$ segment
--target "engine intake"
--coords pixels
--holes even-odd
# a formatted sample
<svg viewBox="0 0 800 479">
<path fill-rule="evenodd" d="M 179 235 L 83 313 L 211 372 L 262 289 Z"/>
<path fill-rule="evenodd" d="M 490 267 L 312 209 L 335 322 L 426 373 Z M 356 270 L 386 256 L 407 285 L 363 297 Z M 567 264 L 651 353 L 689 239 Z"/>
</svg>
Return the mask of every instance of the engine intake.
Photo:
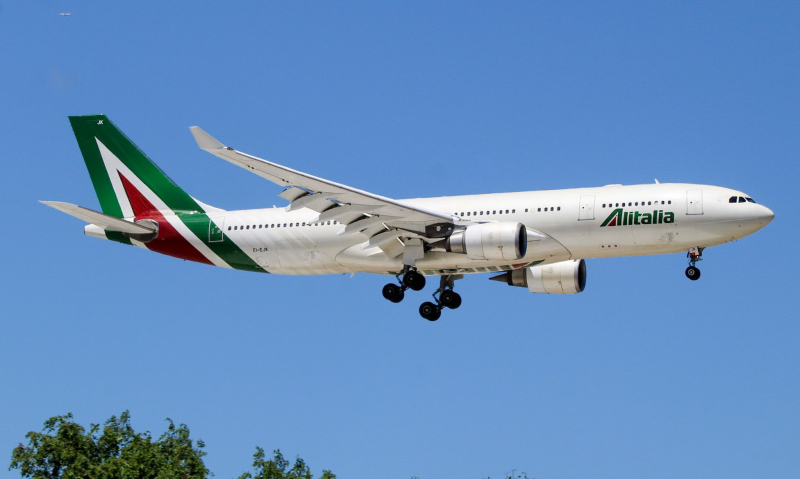
<svg viewBox="0 0 800 479">
<path fill-rule="evenodd" d="M 504 222 L 471 225 L 463 230 L 455 232 L 445 240 L 445 251 L 457 253 L 466 254 L 469 259 L 478 260 L 517 260 L 525 256 L 527 247 L 527 231 L 522 223 Z"/>
<path fill-rule="evenodd" d="M 564 294 L 573 294 L 582 292 L 585 288 L 586 280 L 586 267 L 584 259 L 559 262 L 542 266 L 537 266 L 509 271 L 503 274 L 490 278 L 494 280 L 507 282 L 509 286 L 526 287 L 533 293 Z"/>
</svg>

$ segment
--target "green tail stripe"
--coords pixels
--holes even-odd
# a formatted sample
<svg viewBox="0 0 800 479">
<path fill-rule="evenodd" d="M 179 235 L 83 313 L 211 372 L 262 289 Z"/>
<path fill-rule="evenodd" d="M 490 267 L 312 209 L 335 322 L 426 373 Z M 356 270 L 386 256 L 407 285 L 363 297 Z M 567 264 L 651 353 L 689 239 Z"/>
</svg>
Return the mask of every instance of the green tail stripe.
<svg viewBox="0 0 800 479">
<path fill-rule="evenodd" d="M 122 211 L 115 194 L 95 138 L 101 142 L 173 211 L 180 212 L 202 211 L 198 204 L 180 188 L 104 115 L 70 116 L 69 119 L 87 166 L 103 212 L 112 216 L 122 217 Z"/>
<path fill-rule="evenodd" d="M 216 241 L 212 242 L 208 241 L 209 231 L 209 226 L 213 221 L 205 214 L 191 214 L 189 215 L 179 215 L 180 220 L 218 256 L 229 265 L 235 269 L 258 272 L 266 272 L 263 268 L 256 263 L 239 247 L 226 235 L 222 235 L 222 241 Z M 216 225 L 220 230 L 223 225 Z"/>
</svg>

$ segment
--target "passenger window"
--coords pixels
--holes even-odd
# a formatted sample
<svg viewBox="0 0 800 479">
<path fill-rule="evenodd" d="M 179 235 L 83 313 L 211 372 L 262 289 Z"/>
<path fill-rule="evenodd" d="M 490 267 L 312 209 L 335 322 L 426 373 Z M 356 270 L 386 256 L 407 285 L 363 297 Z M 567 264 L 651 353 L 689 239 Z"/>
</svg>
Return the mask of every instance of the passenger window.
<svg viewBox="0 0 800 479">
<path fill-rule="evenodd" d="M 466 216 L 470 216 L 471 215 L 470 212 L 467 212 Z"/>
<path fill-rule="evenodd" d="M 505 210 L 505 214 L 509 214 L 509 210 Z"/>
<path fill-rule="evenodd" d="M 540 212 L 543 210 L 540 208 L 539 207 L 537 211 Z"/>
<path fill-rule="evenodd" d="M 557 211 L 560 211 L 561 209 L 560 205 L 558 208 L 557 206 Z"/>
<path fill-rule="evenodd" d="M 515 213 L 515 209 L 513 209 L 512 208 L 511 213 Z"/>
<path fill-rule="evenodd" d="M 666 203 L 671 204 L 671 200 L 670 200 Z M 663 200 L 662 203 L 663 205 Z"/>
<path fill-rule="evenodd" d="M 606 204 L 602 204 L 602 207 L 605 208 L 606 208 Z"/>
<path fill-rule="evenodd" d="M 230 225 L 228 228 L 228 231 L 232 230 L 231 229 Z"/>
<path fill-rule="evenodd" d="M 619 207 L 619 203 L 616 203 L 616 207 Z"/>
<path fill-rule="evenodd" d="M 246 228 L 247 229 L 249 230 L 250 229 L 250 225 L 247 225 Z"/>
<path fill-rule="evenodd" d="M 635 206 L 638 206 L 638 202 L 637 203 L 636 201 Z"/>
</svg>

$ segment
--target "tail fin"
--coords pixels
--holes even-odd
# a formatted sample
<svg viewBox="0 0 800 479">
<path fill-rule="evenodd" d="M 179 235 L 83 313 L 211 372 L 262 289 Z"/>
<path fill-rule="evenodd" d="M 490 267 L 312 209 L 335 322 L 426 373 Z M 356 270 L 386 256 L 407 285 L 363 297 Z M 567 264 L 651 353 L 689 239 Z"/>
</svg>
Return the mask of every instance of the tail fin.
<svg viewBox="0 0 800 479">
<path fill-rule="evenodd" d="M 119 218 L 131 218 L 142 214 L 144 209 L 171 210 L 176 213 L 191 212 L 203 212 L 203 208 L 190 196 L 180 188 L 104 115 L 70 116 L 69 118 L 104 214 Z"/>
</svg>

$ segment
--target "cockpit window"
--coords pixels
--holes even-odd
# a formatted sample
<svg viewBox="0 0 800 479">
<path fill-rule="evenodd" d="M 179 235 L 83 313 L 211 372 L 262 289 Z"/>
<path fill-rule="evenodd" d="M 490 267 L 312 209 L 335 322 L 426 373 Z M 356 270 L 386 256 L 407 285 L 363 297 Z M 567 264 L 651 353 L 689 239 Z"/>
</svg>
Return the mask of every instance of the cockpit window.
<svg viewBox="0 0 800 479">
<path fill-rule="evenodd" d="M 729 203 L 736 203 L 737 201 L 737 197 L 735 196 L 733 196 L 729 198 Z"/>
<path fill-rule="evenodd" d="M 752 203 L 756 203 L 755 200 L 749 197 L 746 197 L 746 199 L 747 201 Z"/>
<path fill-rule="evenodd" d="M 745 203 L 746 201 L 744 197 L 739 197 L 738 200 L 739 203 Z"/>
</svg>

